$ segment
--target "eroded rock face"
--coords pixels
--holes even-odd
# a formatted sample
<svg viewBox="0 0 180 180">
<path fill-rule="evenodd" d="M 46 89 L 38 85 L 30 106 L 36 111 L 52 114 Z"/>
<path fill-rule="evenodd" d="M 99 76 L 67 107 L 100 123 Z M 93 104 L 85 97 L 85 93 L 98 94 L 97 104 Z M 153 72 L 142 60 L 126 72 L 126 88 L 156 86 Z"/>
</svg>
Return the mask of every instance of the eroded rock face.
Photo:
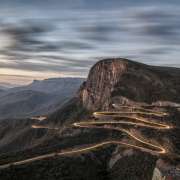
<svg viewBox="0 0 180 180">
<path fill-rule="evenodd" d="M 85 83 L 80 92 L 80 96 L 83 103 L 86 108 L 91 109 L 97 109 L 101 107 L 106 110 L 109 106 L 110 97 L 115 85 L 117 84 L 123 73 L 127 72 L 127 62 L 122 60 L 123 61 L 116 60 L 110 61 L 112 60 L 104 60 L 106 61 L 101 61 L 94 65 L 90 71 L 87 82 Z"/>
<path fill-rule="evenodd" d="M 79 96 L 84 106 L 89 110 L 108 110 L 111 108 L 111 104 L 115 102 L 115 103 L 128 104 L 141 103 L 152 104 L 153 102 L 162 101 L 176 102 L 176 103 L 180 102 L 180 97 L 177 95 L 180 91 L 180 69 L 176 68 L 156 67 L 150 66 L 140 63 L 135 62 L 125 59 L 108 59 L 97 62 L 90 71 L 87 81 L 81 86 L 78 96 Z"/>
</svg>

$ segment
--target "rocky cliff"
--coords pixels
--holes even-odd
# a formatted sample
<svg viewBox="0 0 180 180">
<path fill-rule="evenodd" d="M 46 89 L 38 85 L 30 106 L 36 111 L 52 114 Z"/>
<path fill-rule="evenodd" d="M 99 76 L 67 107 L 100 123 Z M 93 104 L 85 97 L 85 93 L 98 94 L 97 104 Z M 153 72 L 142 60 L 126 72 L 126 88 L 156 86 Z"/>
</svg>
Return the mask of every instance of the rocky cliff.
<svg viewBox="0 0 180 180">
<path fill-rule="evenodd" d="M 180 102 L 180 98 L 178 95 L 180 91 L 180 69 L 176 68 L 158 67 L 149 66 L 144 64 L 135 62 L 126 59 L 122 59 L 108 59 L 100 61 L 91 68 L 87 81 L 81 86 L 80 90 L 78 95 L 82 102 L 83 106 L 90 110 L 94 110 L 101 109 L 108 110 L 112 103 L 116 102 L 124 104 L 140 103 L 144 103 L 149 104 L 161 102 L 165 105 L 167 103 L 172 105 L 174 102 L 178 103 Z"/>
</svg>

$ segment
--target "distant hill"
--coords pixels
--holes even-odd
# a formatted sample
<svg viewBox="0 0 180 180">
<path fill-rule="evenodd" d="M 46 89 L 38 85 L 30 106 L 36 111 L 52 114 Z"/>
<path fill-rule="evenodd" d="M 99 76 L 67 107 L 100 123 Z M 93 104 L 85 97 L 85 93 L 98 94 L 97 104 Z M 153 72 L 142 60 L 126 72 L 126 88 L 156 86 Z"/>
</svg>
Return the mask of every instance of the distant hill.
<svg viewBox="0 0 180 180">
<path fill-rule="evenodd" d="M 70 78 L 66 77 L 68 78 L 54 78 L 42 80 L 35 80 L 30 84 L 29 85 L 12 88 L 7 92 L 17 92 L 27 90 L 37 91 L 47 93 L 53 94 L 57 94 L 60 95 L 62 93 L 69 94 L 67 93 L 71 94 L 71 92 L 74 92 L 74 89 L 79 87 L 79 85 L 86 79 L 80 78 Z"/>
<path fill-rule="evenodd" d="M 6 90 L 10 88 L 13 88 L 19 86 L 17 84 L 13 84 L 9 83 L 0 82 L 0 89 Z"/>
<path fill-rule="evenodd" d="M 87 80 L 81 88 L 80 93 L 80 98 L 83 104 L 87 109 L 94 110 L 102 109 L 107 110 L 111 108 L 112 103 L 130 104 L 139 103 L 149 103 L 147 104 L 157 103 L 157 101 L 171 102 L 180 103 L 180 95 L 179 97 L 180 89 L 180 68 L 178 68 L 151 66 L 144 64 L 125 59 L 107 59 L 99 62 L 94 65 L 91 69 Z"/>
<path fill-rule="evenodd" d="M 57 108 L 61 108 L 60 107 L 64 102 L 73 97 L 74 94 L 77 90 L 84 79 L 78 78 L 56 78 L 52 79 L 47 79 L 42 81 L 38 81 L 36 80 L 32 83 L 26 86 L 23 86 L 0 91 L 0 119 L 9 118 L 22 118 L 37 115 L 47 114 L 53 111 Z"/>
</svg>

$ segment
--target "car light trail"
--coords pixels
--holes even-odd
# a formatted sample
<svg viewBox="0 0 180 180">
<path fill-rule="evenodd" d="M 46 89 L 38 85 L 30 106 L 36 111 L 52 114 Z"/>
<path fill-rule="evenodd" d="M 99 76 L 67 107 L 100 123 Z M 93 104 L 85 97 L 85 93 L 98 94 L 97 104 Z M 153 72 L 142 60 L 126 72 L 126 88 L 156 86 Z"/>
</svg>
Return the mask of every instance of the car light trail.
<svg viewBox="0 0 180 180">
<path fill-rule="evenodd" d="M 61 150 L 60 152 L 56 152 L 38 156 L 24 160 L 10 163 L 4 165 L 0 165 L 0 169 L 2 169 L 7 168 L 11 166 L 15 166 L 24 164 L 39 160 L 45 159 L 57 156 L 63 156 L 76 154 L 85 153 L 96 149 L 103 146 L 113 144 L 118 145 L 122 145 L 128 147 L 134 148 L 143 151 L 158 155 L 159 154 L 165 154 L 167 153 L 166 149 L 159 145 L 153 144 L 142 138 L 137 137 L 136 134 L 131 133 L 130 131 L 124 128 L 116 127 L 113 126 L 116 125 L 129 125 L 139 127 L 156 129 L 157 130 L 163 130 L 161 129 L 167 130 L 172 128 L 172 126 L 164 124 L 157 122 L 153 122 L 145 119 L 145 118 L 134 117 L 128 116 L 133 114 L 140 115 L 152 115 L 160 117 L 166 116 L 169 114 L 163 112 L 151 110 L 139 107 L 134 107 L 120 106 L 122 107 L 115 105 L 119 108 L 123 107 L 124 108 L 130 109 L 133 111 L 119 112 L 94 112 L 93 115 L 97 118 L 99 118 L 106 117 L 110 119 L 107 121 L 102 120 L 94 121 L 85 121 L 73 123 L 72 126 L 76 128 L 102 129 L 104 129 L 116 131 L 121 132 L 125 134 L 129 137 L 136 142 L 140 143 L 142 145 L 138 145 L 129 143 L 123 141 L 115 140 L 111 140 L 105 141 L 85 147 L 78 148 L 69 150 Z M 46 126 L 40 125 L 32 125 L 31 127 L 34 129 L 42 129 L 59 130 L 60 128 Z M 122 120 L 115 120 L 117 121 L 111 120 L 115 117 L 119 117 L 124 119 Z M 114 103 L 113 106 L 115 106 Z"/>
</svg>

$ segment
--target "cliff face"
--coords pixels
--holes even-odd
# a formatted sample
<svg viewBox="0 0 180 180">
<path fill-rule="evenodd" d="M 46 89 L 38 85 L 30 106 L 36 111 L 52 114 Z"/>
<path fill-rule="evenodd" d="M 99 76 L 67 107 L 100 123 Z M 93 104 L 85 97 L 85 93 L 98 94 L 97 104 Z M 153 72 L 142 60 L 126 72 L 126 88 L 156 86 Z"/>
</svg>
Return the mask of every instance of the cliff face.
<svg viewBox="0 0 180 180">
<path fill-rule="evenodd" d="M 118 82 L 123 73 L 127 72 L 127 62 L 125 61 L 113 60 L 113 63 L 110 59 L 106 61 L 101 61 L 93 66 L 89 73 L 89 75 L 87 81 L 82 87 L 80 91 L 80 97 L 83 103 L 83 105 L 89 109 L 95 109 L 99 108 L 103 106 L 104 108 L 108 107 L 110 98 L 112 92 L 114 87 Z"/>
<path fill-rule="evenodd" d="M 176 103 L 180 102 L 178 95 L 180 91 L 180 69 L 176 68 L 156 67 L 150 66 L 125 59 L 107 59 L 100 61 L 94 65 L 90 71 L 87 81 L 82 85 L 78 94 L 78 95 L 82 102 L 83 106 L 90 110 L 96 110 L 100 109 L 107 110 L 110 108 L 112 103 L 132 104 L 137 103 L 146 103 L 150 104 L 152 103 L 163 102 L 163 104 L 172 103 L 176 102 Z"/>
</svg>

